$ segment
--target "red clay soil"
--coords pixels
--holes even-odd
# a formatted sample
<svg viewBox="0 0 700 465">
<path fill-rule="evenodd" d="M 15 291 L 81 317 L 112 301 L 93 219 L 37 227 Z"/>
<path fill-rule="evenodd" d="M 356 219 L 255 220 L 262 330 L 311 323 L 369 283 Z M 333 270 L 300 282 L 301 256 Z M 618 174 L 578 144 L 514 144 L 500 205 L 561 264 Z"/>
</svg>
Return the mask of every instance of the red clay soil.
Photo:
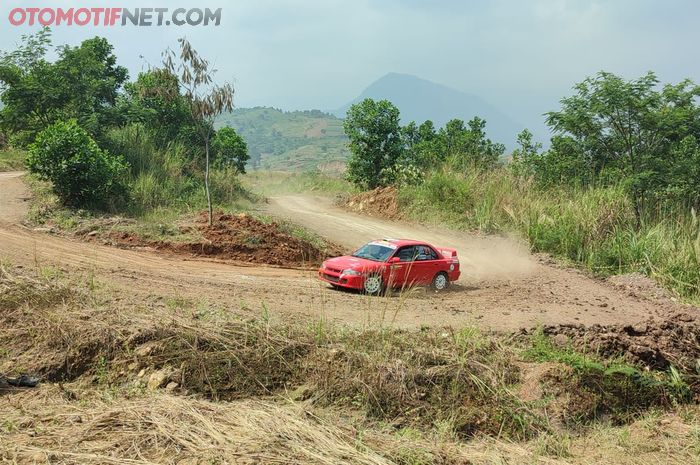
<svg viewBox="0 0 700 465">
<path fill-rule="evenodd" d="M 129 248 L 146 247 L 162 251 L 201 257 L 205 257 L 251 263 L 291 267 L 304 267 L 317 265 L 336 250 L 324 251 L 309 242 L 292 236 L 281 230 L 277 223 L 265 223 L 245 214 L 227 214 L 215 212 L 212 226 L 208 225 L 206 211 L 198 216 L 192 228 L 198 232 L 202 239 L 195 242 L 174 242 L 145 240 L 132 233 L 112 231 L 106 238 L 115 245 Z"/>
<path fill-rule="evenodd" d="M 632 325 L 548 325 L 543 327 L 544 334 L 553 338 L 557 345 L 565 346 L 570 344 L 578 350 L 587 353 L 594 353 L 605 358 L 620 356 L 637 365 L 664 370 L 672 366 L 691 372 L 696 371 L 700 358 L 700 323 L 690 313 L 678 312 L 662 320 L 651 318 L 646 321 Z M 529 330 L 525 333 L 531 333 L 535 330 Z"/>
<path fill-rule="evenodd" d="M 384 219 L 397 220 L 404 219 L 397 199 L 398 190 L 394 187 L 390 186 L 388 187 L 380 187 L 373 190 L 360 193 L 349 198 L 342 202 L 342 206 L 351 211 L 368 215 L 380 217 Z"/>
</svg>

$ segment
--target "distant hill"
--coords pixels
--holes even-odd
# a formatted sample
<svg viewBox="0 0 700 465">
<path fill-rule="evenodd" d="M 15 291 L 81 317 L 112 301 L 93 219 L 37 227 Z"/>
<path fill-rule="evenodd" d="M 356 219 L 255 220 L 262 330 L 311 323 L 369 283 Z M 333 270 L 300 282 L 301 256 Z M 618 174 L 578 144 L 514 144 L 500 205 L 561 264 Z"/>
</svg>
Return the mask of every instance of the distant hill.
<svg viewBox="0 0 700 465">
<path fill-rule="evenodd" d="M 257 168 L 291 171 L 299 171 L 317 169 L 327 172 L 337 173 L 344 169 L 344 163 L 348 156 L 347 139 L 344 133 L 342 120 L 332 115 L 317 110 L 285 112 L 271 107 L 237 108 L 233 112 L 222 115 L 217 119 L 216 127 L 231 126 L 246 140 L 251 158 L 250 166 Z"/>
<path fill-rule="evenodd" d="M 368 86 L 359 96 L 333 113 L 342 119 L 351 105 L 367 98 L 388 100 L 398 107 L 401 113 L 402 125 L 414 120 L 419 124 L 429 119 L 439 128 L 451 119 L 458 118 L 467 121 L 476 116 L 485 119 L 488 137 L 495 142 L 502 142 L 510 149 L 515 147 L 516 136 L 524 127 L 481 98 L 426 80 L 408 74 L 389 73 Z"/>
<path fill-rule="evenodd" d="M 482 99 L 411 75 L 390 73 L 370 85 L 354 100 L 331 114 L 316 110 L 287 112 L 270 107 L 240 108 L 218 117 L 216 127 L 232 126 L 247 142 L 253 168 L 293 171 L 317 169 L 332 173 L 342 172 L 349 153 L 342 119 L 350 105 L 365 98 L 388 99 L 400 109 L 402 124 L 412 121 L 419 123 L 429 119 L 439 128 L 451 119 L 458 118 L 467 121 L 476 115 L 487 121 L 487 135 L 494 141 L 504 143 L 508 149 L 514 148 L 516 136 L 524 127 Z"/>
</svg>

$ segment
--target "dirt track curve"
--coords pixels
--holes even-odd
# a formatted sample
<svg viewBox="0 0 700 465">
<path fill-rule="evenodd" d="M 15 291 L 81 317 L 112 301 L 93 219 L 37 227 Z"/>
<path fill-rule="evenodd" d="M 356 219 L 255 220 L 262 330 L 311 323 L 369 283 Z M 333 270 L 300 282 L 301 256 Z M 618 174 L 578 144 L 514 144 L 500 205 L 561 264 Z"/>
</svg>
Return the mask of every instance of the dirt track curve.
<svg viewBox="0 0 700 465">
<path fill-rule="evenodd" d="M 27 210 L 28 193 L 19 173 L 0 173 L 0 259 L 28 267 L 50 265 L 93 273 L 99 280 L 137 295 L 185 297 L 222 302 L 235 312 L 243 308 L 258 314 L 265 305 L 274 318 L 325 316 L 329 319 L 354 324 L 382 321 L 404 327 L 455 325 L 473 325 L 496 330 L 512 330 L 541 324 L 574 323 L 590 324 L 635 323 L 651 316 L 664 316 L 677 310 L 682 306 L 667 299 L 651 299 L 623 290 L 570 269 L 564 269 L 541 262 L 515 241 L 494 237 L 481 237 L 364 217 L 344 211 L 325 198 L 306 196 L 283 196 L 270 199 L 269 212 L 292 220 L 334 241 L 351 248 L 367 240 L 380 237 L 416 237 L 443 246 L 457 248 L 463 264 L 464 276 L 447 293 L 435 294 L 421 289 L 402 296 L 375 298 L 330 289 L 316 280 L 314 272 L 269 267 L 247 266 L 161 255 L 151 251 L 130 251 L 68 239 L 28 229 L 20 223 Z"/>
</svg>

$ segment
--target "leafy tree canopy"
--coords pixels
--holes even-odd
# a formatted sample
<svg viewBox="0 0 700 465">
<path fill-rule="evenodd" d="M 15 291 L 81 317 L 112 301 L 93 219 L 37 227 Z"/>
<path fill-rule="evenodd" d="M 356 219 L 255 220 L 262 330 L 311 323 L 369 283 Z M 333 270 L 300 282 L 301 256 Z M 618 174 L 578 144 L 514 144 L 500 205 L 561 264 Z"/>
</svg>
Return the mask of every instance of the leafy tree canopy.
<svg viewBox="0 0 700 465">
<path fill-rule="evenodd" d="M 5 88 L 2 94 L 3 108 L 0 112 L 0 124 L 5 131 L 15 134 L 15 145 L 26 145 L 32 141 L 38 132 L 57 121 L 73 119 L 99 141 L 103 138 L 105 129 L 118 123 L 119 117 L 114 106 L 120 89 L 128 77 L 127 69 L 117 65 L 111 46 L 106 39 L 98 37 L 84 41 L 77 47 L 62 46 L 58 48 L 58 59 L 52 64 L 45 59 L 45 54 L 50 43 L 48 33 L 44 30 L 34 36 L 25 36 L 24 44 L 14 52 L 4 55 L 0 63 L 0 80 Z"/>
<path fill-rule="evenodd" d="M 84 129 L 79 126 L 75 120 L 53 123 L 38 134 L 34 143 L 30 144 L 27 162 L 29 170 L 45 180 L 51 181 L 54 191 L 65 204 L 77 207 L 96 207 L 101 208 L 112 206 L 126 196 L 125 174 L 128 168 L 122 157 L 112 155 L 100 149 L 97 144 Z"/>
<path fill-rule="evenodd" d="M 246 143 L 240 135 L 232 128 L 225 127 L 218 130 L 214 136 L 212 143 L 212 147 L 214 156 L 215 163 L 219 166 L 224 167 L 233 167 L 240 173 L 245 173 L 245 166 L 250 157 L 249 157 Z"/>
<path fill-rule="evenodd" d="M 700 158 L 697 151 L 700 134 L 700 107 L 697 103 L 700 87 L 688 79 L 676 85 L 668 84 L 660 88 L 658 78 L 651 72 L 637 79 L 627 81 L 611 73 L 602 72 L 575 86 L 575 95 L 562 99 L 562 109 L 546 114 L 548 124 L 555 134 L 549 151 L 538 156 L 530 153 L 527 170 L 545 184 L 562 182 L 583 185 L 624 183 L 634 201 L 638 216 L 646 205 L 671 197 L 684 202 L 697 205 L 700 198 L 695 161 Z"/>
<path fill-rule="evenodd" d="M 350 147 L 351 155 L 347 165 L 347 178 L 358 185 L 371 189 L 382 185 L 382 170 L 393 167 L 404 153 L 404 140 L 399 121 L 399 110 L 387 100 L 375 101 L 371 99 L 367 99 L 351 106 L 347 113 L 347 117 L 344 124 L 345 131 L 350 140 Z"/>
</svg>

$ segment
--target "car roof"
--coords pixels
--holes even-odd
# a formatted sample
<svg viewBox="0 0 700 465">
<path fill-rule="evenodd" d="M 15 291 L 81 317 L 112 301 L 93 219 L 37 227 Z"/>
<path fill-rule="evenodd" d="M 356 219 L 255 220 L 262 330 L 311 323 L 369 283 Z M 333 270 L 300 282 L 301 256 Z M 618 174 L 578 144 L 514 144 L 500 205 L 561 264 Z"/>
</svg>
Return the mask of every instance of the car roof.
<svg viewBox="0 0 700 465">
<path fill-rule="evenodd" d="M 399 247 L 411 245 L 429 245 L 429 244 L 423 241 L 414 240 L 410 239 L 400 239 L 384 238 L 383 241 L 389 242 Z"/>
</svg>

